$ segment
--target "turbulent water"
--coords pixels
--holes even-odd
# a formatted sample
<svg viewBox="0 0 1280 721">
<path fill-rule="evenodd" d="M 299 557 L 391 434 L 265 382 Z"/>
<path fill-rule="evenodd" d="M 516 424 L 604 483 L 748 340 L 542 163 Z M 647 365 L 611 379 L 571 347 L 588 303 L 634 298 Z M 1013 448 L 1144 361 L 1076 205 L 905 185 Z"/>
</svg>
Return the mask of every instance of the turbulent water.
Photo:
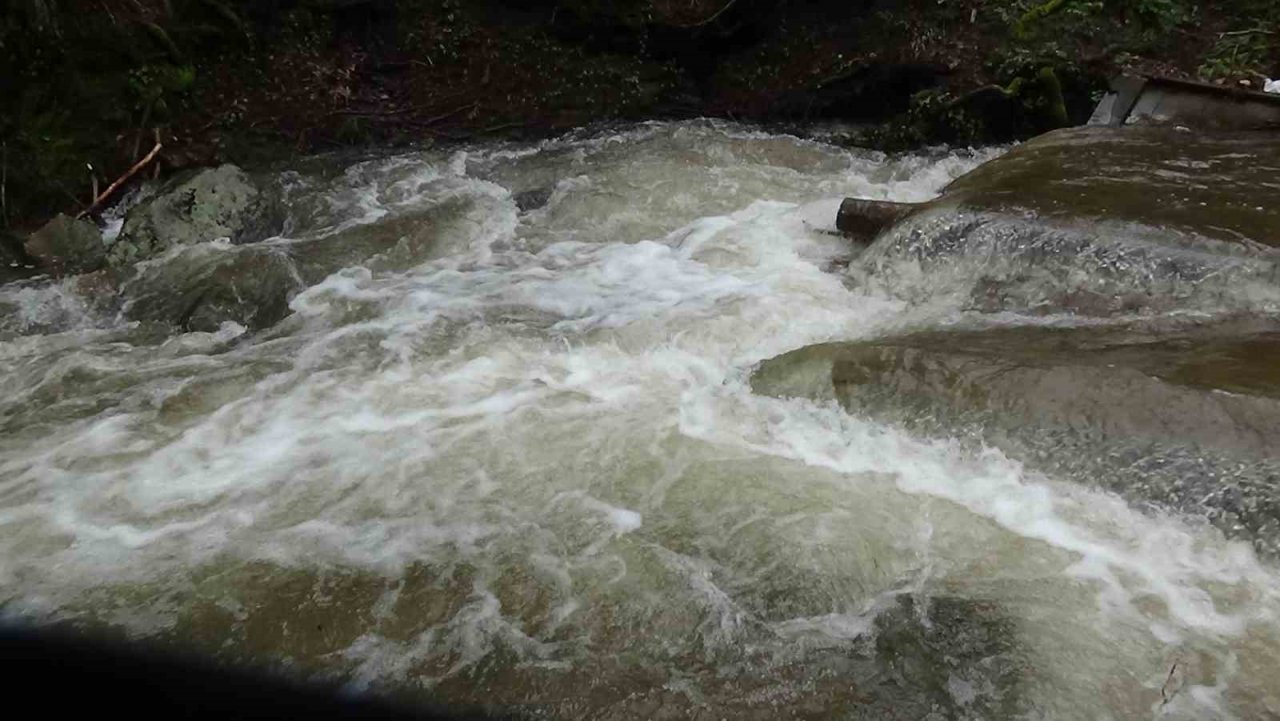
<svg viewBox="0 0 1280 721">
<path fill-rule="evenodd" d="M 334 172 L 284 173 L 292 213 L 283 237 L 269 242 L 298 256 L 333 234 L 429 214 L 434 232 L 321 278 L 293 299 L 285 321 L 256 334 L 228 322 L 218 332 L 177 334 L 96 308 L 69 281 L 0 288 L 10 312 L 0 331 L 0 603 L 6 616 L 107 628 L 371 689 L 558 719 L 717 718 L 1257 719 L 1280 716 L 1280 572 L 1249 547 L 1194 519 L 1131 505 L 1103 491 L 1030 471 L 1002 454 L 845 414 L 836 404 L 753 395 L 749 376 L 758 362 L 805 345 L 953 325 L 976 312 L 954 293 L 922 298 L 920 278 L 909 295 L 845 272 L 850 248 L 827 230 L 843 195 L 921 201 L 998 151 L 888 157 L 711 123 L 653 124 L 527 146 L 505 145 L 373 159 Z M 549 189 L 546 205 L 522 212 L 516 194 Z"/>
</svg>

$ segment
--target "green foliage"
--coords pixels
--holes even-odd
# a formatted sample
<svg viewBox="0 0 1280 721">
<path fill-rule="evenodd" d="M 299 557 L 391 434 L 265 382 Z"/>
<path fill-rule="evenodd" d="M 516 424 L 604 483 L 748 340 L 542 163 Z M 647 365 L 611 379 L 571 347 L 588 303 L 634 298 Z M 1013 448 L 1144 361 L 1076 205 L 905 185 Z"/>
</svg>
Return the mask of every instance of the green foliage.
<svg viewBox="0 0 1280 721">
<path fill-rule="evenodd" d="M 57 204 L 65 205 L 69 199 L 75 198 L 75 180 L 89 177 L 82 148 L 78 141 L 72 112 L 42 98 L 29 95 L 0 125 L 0 135 L 6 138 L 8 160 L 10 216 L 19 216 L 31 209 Z"/>
<path fill-rule="evenodd" d="M 1014 37 L 1025 38 L 1038 26 L 1046 25 L 1051 16 L 1062 15 L 1061 24 L 1068 25 L 1076 24 L 1082 20 L 1094 20 L 1106 17 L 1124 20 L 1132 20 L 1144 30 L 1167 32 L 1178 25 L 1188 22 L 1194 17 L 1195 5 L 1185 0 L 1113 0 L 1106 2 L 1099 0 L 1047 0 L 1049 1 L 1028 6 L 1012 25 Z"/>
<path fill-rule="evenodd" d="M 1063 9 L 1065 5 L 1073 4 L 1073 0 L 1047 0 L 1049 1 L 1032 7 L 1022 14 L 1014 24 L 1012 29 L 1015 37 L 1022 38 L 1027 36 L 1031 27 L 1046 18 Z"/>
<path fill-rule="evenodd" d="M 1247 34 L 1223 36 L 1213 47 L 1198 70 L 1198 74 L 1207 81 L 1263 72 L 1271 49 L 1269 36 L 1263 33 L 1247 33 Z"/>
<path fill-rule="evenodd" d="M 1125 0 L 1121 5 L 1144 25 L 1162 32 L 1166 32 L 1177 26 L 1192 20 L 1194 16 L 1195 5 L 1184 0 Z"/>
<path fill-rule="evenodd" d="M 1031 77 L 1045 67 L 1058 68 L 1072 74 L 1079 71 L 1073 59 L 1060 42 L 1051 40 L 1042 43 L 1030 44 L 1011 44 L 994 53 L 987 63 L 986 70 L 1000 83 L 1008 84 L 1018 79 Z"/>
<path fill-rule="evenodd" d="M 912 96 L 909 110 L 903 115 L 871 130 L 862 140 L 871 146 L 892 151 L 903 150 L 923 145 L 940 143 L 966 145 L 979 141 L 983 137 L 984 131 L 982 120 L 971 113 L 951 95 L 941 90 L 925 90 Z"/>
<path fill-rule="evenodd" d="M 130 71 L 128 84 L 136 100 L 135 109 L 149 115 L 153 112 L 163 118 L 179 104 L 185 100 L 187 94 L 195 85 L 197 74 L 195 67 L 188 65 L 179 66 L 165 65 L 146 65 Z"/>
</svg>

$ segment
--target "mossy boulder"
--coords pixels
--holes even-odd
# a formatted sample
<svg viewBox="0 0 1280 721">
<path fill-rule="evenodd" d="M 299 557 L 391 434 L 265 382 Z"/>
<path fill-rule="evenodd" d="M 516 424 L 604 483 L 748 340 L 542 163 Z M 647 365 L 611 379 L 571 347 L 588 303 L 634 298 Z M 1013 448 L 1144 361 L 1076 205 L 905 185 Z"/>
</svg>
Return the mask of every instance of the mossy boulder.
<svg viewBox="0 0 1280 721">
<path fill-rule="evenodd" d="M 124 266 L 157 256 L 175 247 L 225 238 L 234 243 L 252 242 L 270 236 L 279 226 L 279 215 L 270 197 L 247 173 L 232 164 L 181 175 L 171 181 L 154 197 L 131 210 L 127 216 L 120 236 L 108 251 L 107 260 L 114 267 Z"/>
</svg>

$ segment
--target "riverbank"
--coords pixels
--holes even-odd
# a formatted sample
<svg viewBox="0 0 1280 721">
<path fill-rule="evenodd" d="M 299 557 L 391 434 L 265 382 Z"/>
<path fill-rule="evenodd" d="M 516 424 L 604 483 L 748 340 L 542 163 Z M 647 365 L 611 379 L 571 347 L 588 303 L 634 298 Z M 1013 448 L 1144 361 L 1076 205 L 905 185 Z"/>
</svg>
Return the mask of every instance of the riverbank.
<svg viewBox="0 0 1280 721">
<path fill-rule="evenodd" d="M 607 3 L 590 0 L 313 0 L 22 0 L 0 18 L 0 94 L 10 99 L 0 111 L 4 174 L 1 225 L 11 233 L 27 232 L 57 212 L 77 212 L 158 144 L 163 148 L 138 177 L 231 161 L 251 168 L 273 160 L 343 148 L 411 146 L 492 137 L 538 138 L 586 124 L 649 118 L 719 117 L 798 126 L 833 119 L 856 124 L 838 141 L 895 150 L 939 142 L 969 144 L 1019 139 L 1086 119 L 1110 75 L 1127 68 L 1239 85 L 1280 70 L 1274 34 L 1280 27 L 1280 9 L 1256 0 L 1192 3 L 1175 0 L 1127 0 L 1121 4 L 1065 1 L 848 2 L 759 0 L 633 0 Z"/>
</svg>

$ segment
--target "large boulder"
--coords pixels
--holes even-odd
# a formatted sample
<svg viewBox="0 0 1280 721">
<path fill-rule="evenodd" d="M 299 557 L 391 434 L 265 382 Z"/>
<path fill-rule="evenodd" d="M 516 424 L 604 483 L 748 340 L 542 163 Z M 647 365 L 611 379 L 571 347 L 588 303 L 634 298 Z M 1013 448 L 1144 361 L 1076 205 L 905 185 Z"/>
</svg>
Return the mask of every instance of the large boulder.
<svg viewBox="0 0 1280 721">
<path fill-rule="evenodd" d="M 223 241 L 196 243 L 133 267 L 132 276 L 122 287 L 126 317 L 134 320 L 163 322 L 185 331 L 214 331 L 224 322 L 232 321 L 255 331 L 274 325 L 290 313 L 289 303 L 295 295 L 336 271 L 362 263 L 375 270 L 396 271 L 415 266 L 448 249 L 439 242 L 445 237 L 467 238 L 466 225 L 471 204 L 466 201 L 448 201 L 430 209 L 343 230 L 335 234 L 302 241 L 237 245 Z"/>
<path fill-rule="evenodd" d="M 257 186 L 247 173 L 232 164 L 180 176 L 169 183 L 158 194 L 129 211 L 117 241 L 109 249 L 107 258 L 110 265 L 119 267 L 157 256 L 174 247 L 225 238 L 234 243 L 252 242 L 270 236 L 279 226 L 279 215 L 267 193 Z"/>
<path fill-rule="evenodd" d="M 25 253 L 38 264 L 41 269 L 57 275 L 67 275 L 93 271 L 103 267 L 106 261 L 106 250 L 100 230 L 92 223 L 60 214 L 28 237 L 24 244 Z"/>
<path fill-rule="evenodd" d="M 1102 487 L 1135 501 L 1206 517 L 1230 535 L 1250 540 L 1265 556 L 1280 557 L 1280 370 L 1280 327 L 1259 321 L 1173 328 L 1138 321 L 1118 327 L 1020 326 L 926 332 L 877 340 L 811 346 L 764 362 L 753 377 L 754 390 L 767 395 L 835 400 L 849 412 L 904 427 L 926 436 L 976 439 L 1049 476 Z"/>
<path fill-rule="evenodd" d="M 234 322 L 253 330 L 269 327 L 289 314 L 289 302 L 303 287 L 288 253 L 270 245 L 235 246 L 222 242 L 197 244 L 162 259 L 140 266 L 137 275 L 124 285 L 125 315 L 132 320 L 163 322 L 186 331 L 213 332 L 224 322 Z"/>
<path fill-rule="evenodd" d="M 1251 312 L 1280 304 L 1280 209 L 1273 200 L 1274 170 L 1280 162 L 1280 135 L 1261 133 L 1199 134 L 1168 128 L 1122 128 L 1091 127 L 1053 132 L 1024 144 L 956 179 L 938 199 L 921 204 L 884 230 L 850 268 L 850 274 L 904 299 L 937 302 L 951 296 L 967 310 L 1043 315 L 1067 314 L 1098 317 L 1178 311 Z M 877 219 L 845 214 L 843 226 L 856 219 L 874 232 Z M 845 209 L 874 205 L 850 200 Z"/>
</svg>

